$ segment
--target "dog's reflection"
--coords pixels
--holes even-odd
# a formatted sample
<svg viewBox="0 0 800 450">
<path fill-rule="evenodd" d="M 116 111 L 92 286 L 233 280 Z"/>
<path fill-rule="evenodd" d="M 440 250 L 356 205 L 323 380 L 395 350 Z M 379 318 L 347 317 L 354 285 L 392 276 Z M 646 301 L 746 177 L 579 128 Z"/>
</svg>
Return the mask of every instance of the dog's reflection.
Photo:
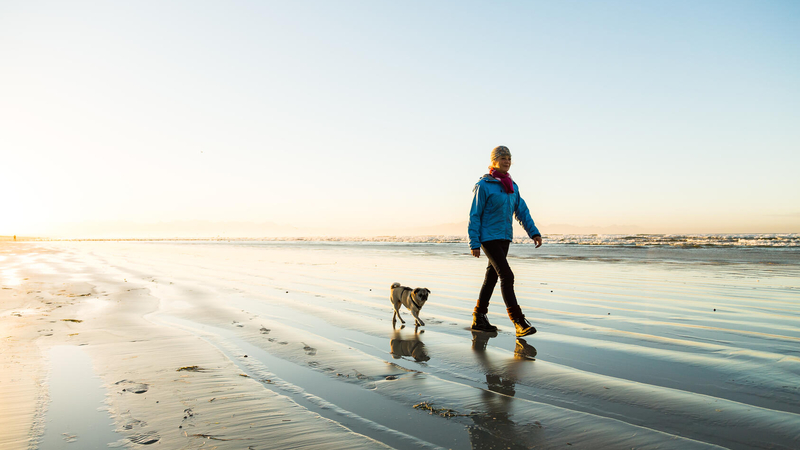
<svg viewBox="0 0 800 450">
<path fill-rule="evenodd" d="M 529 448 L 518 441 L 524 431 L 511 420 L 511 405 L 515 396 L 519 370 L 526 361 L 533 361 L 536 355 L 536 349 L 521 338 L 516 339 L 513 359 L 492 360 L 486 352 L 488 341 L 497 333 L 473 332 L 472 346 L 477 360 L 485 374 L 488 389 L 483 391 L 482 395 L 485 411 L 472 416 L 474 425 L 469 427 L 469 435 L 473 450 L 485 450 L 499 448 L 515 450 Z"/>
<path fill-rule="evenodd" d="M 429 361 L 430 357 L 425 348 L 425 344 L 420 340 L 419 335 L 423 332 L 418 332 L 418 327 L 415 327 L 414 334 L 410 336 L 406 336 L 406 339 L 401 339 L 401 330 L 406 326 L 401 326 L 399 330 L 395 329 L 393 333 L 393 337 L 390 341 L 390 351 L 394 359 L 399 359 L 403 357 L 410 357 L 419 362 Z"/>
</svg>

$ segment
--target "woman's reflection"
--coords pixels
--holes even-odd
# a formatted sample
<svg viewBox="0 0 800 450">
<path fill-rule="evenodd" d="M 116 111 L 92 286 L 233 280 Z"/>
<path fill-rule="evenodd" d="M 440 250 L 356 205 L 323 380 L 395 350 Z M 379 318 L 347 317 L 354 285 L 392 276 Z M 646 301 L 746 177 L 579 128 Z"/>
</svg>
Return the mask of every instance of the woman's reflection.
<svg viewBox="0 0 800 450">
<path fill-rule="evenodd" d="M 534 360 L 536 353 L 536 349 L 521 338 L 516 339 L 513 358 L 494 359 L 490 358 L 486 351 L 489 339 L 496 336 L 497 333 L 473 332 L 472 347 L 479 363 L 485 374 L 488 389 L 483 391 L 482 396 L 485 410 L 471 416 L 474 425 L 469 427 L 469 435 L 473 450 L 484 450 L 500 448 L 515 450 L 529 448 L 520 442 L 520 431 L 516 425 L 511 419 L 511 409 L 519 370 L 521 365 Z"/>
</svg>

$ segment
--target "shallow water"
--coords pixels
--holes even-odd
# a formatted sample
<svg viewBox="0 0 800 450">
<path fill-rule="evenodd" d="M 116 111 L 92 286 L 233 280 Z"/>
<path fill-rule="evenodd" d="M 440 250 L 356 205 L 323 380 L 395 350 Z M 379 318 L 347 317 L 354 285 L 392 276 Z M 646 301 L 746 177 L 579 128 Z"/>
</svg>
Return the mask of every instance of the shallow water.
<svg viewBox="0 0 800 450">
<path fill-rule="evenodd" d="M 512 245 L 511 259 L 520 305 L 540 332 L 519 343 L 514 337 L 498 289 L 490 307 L 489 319 L 501 328 L 496 338 L 467 331 L 487 259 L 468 256 L 465 244 L 226 242 L 54 243 L 86 267 L 87 273 L 109 273 L 146 288 L 159 301 L 160 309 L 148 317 L 153 323 L 192 331 L 219 349 L 253 378 L 281 380 L 262 387 L 284 393 L 301 406 L 378 441 L 400 448 L 413 441 L 416 445 L 481 449 L 501 444 L 511 448 L 554 448 L 568 445 L 587 448 L 800 448 L 800 263 L 795 249 L 680 248 L 652 249 L 563 245 L 547 247 Z M 421 314 L 425 327 L 392 327 L 388 287 L 395 281 L 433 291 Z M 423 402 L 459 415 L 444 418 L 412 407 Z"/>
<path fill-rule="evenodd" d="M 83 449 L 107 449 L 124 437 L 114 431 L 113 421 L 108 412 L 104 402 L 106 392 L 99 378 L 92 369 L 92 359 L 78 346 L 55 346 L 49 350 L 49 358 L 51 366 L 51 375 L 49 381 L 49 392 L 50 402 L 47 408 L 45 430 L 38 447 L 40 450 Z"/>
</svg>

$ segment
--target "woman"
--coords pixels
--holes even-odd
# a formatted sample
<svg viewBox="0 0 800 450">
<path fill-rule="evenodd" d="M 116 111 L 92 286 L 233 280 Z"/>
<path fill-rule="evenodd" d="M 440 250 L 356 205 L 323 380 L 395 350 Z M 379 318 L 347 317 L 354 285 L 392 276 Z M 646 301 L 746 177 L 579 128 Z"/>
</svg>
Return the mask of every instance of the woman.
<svg viewBox="0 0 800 450">
<path fill-rule="evenodd" d="M 485 277 L 473 315 L 472 330 L 493 332 L 498 329 L 487 320 L 488 306 L 499 275 L 501 283 L 501 291 L 509 316 L 515 327 L 517 337 L 534 334 L 536 330 L 527 320 L 519 307 L 513 287 L 514 275 L 507 261 L 509 245 L 513 238 L 512 213 L 536 244 L 536 249 L 542 245 L 541 235 L 534 223 L 524 200 L 520 197 L 517 185 L 513 181 L 508 173 L 511 165 L 511 153 L 506 146 L 499 146 L 492 150 L 489 174 L 484 175 L 475 186 L 468 230 L 470 247 L 473 256 L 480 257 L 482 248 L 489 261 L 486 271 Z"/>
</svg>

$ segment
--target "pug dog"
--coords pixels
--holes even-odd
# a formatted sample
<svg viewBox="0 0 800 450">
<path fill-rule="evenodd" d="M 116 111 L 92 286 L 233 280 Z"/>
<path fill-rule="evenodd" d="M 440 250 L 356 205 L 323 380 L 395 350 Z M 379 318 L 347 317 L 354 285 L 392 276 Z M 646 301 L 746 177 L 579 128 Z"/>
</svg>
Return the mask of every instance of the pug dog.
<svg viewBox="0 0 800 450">
<path fill-rule="evenodd" d="M 402 304 L 411 312 L 415 320 L 415 326 L 424 326 L 424 322 L 419 317 L 419 313 L 431 292 L 428 288 L 412 288 L 400 285 L 401 284 L 396 282 L 391 285 L 390 296 L 390 300 L 394 308 L 393 321 L 395 324 L 398 317 L 403 325 L 405 322 L 400 315 L 399 309 Z"/>
</svg>

